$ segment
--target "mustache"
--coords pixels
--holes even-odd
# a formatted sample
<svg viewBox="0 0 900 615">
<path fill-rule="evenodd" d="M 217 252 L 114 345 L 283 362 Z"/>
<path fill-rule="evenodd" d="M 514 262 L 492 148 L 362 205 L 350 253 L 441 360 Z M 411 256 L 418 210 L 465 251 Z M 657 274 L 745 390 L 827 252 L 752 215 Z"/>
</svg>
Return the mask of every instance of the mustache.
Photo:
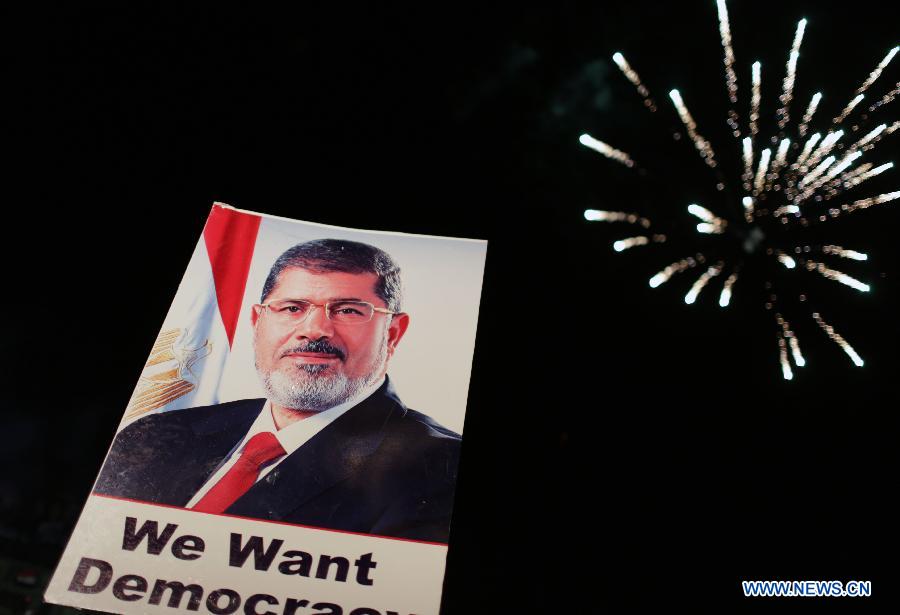
<svg viewBox="0 0 900 615">
<path fill-rule="evenodd" d="M 324 340 L 313 340 L 288 349 L 283 352 L 282 356 L 293 353 L 300 353 L 304 352 L 330 354 L 335 356 L 343 361 L 345 358 L 345 353 L 339 348 Z"/>
</svg>

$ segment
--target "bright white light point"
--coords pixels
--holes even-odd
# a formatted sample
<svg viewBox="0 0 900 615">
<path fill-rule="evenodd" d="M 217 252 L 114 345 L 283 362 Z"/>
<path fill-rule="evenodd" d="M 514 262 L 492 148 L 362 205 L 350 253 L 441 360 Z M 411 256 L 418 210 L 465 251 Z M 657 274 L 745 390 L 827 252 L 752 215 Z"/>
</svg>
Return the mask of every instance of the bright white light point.
<svg viewBox="0 0 900 615">
<path fill-rule="evenodd" d="M 719 302 L 720 307 L 727 307 L 733 294 L 731 289 L 738 277 L 737 273 L 732 273 L 727 279 L 724 284 L 720 295 Z"/>
<path fill-rule="evenodd" d="M 793 269 L 796 267 L 796 263 L 793 258 L 789 256 L 784 254 L 778 255 L 778 259 L 785 267 L 789 269 Z"/>
<path fill-rule="evenodd" d="M 579 137 L 579 142 L 583 145 L 607 157 L 630 167 L 634 165 L 633 161 L 627 153 L 619 150 L 601 141 L 596 139 L 585 133 Z"/>
<path fill-rule="evenodd" d="M 753 206 L 753 198 L 748 196 L 744 196 L 742 200 L 743 205 L 745 208 L 749 208 Z"/>
<path fill-rule="evenodd" d="M 752 138 L 748 136 L 744 138 L 742 142 L 743 147 L 744 173 L 743 180 L 745 189 L 749 189 L 749 182 L 752 177 L 753 147 Z"/>
<path fill-rule="evenodd" d="M 862 358 L 857 354 L 853 348 L 846 344 L 843 349 L 850 357 L 854 364 L 858 367 L 864 366 L 864 362 Z"/>
<path fill-rule="evenodd" d="M 614 242 L 613 247 L 615 251 L 619 252 L 637 246 L 648 244 L 649 240 L 646 236 L 638 236 L 619 240 Z"/>
<path fill-rule="evenodd" d="M 862 151 L 856 151 L 855 153 L 849 154 L 837 165 L 829 170 L 826 175 L 826 179 L 831 179 L 848 168 L 856 160 L 862 155 Z"/>
<path fill-rule="evenodd" d="M 805 359 L 802 354 L 796 337 L 791 334 L 793 336 L 789 338 L 789 343 L 791 351 L 795 364 L 799 367 L 804 367 L 806 363 L 805 364 Z"/>
<path fill-rule="evenodd" d="M 810 137 L 810 138 L 805 145 L 801 154 L 794 165 L 795 167 L 799 167 L 804 164 L 804 163 L 810 155 L 814 148 L 821 138 L 821 133 L 816 133 Z"/>
<path fill-rule="evenodd" d="M 591 209 L 587 209 L 589 210 L 585 210 L 584 215 L 585 219 L 589 221 L 596 221 L 601 220 L 603 216 L 600 211 Z"/>
<path fill-rule="evenodd" d="M 779 336 L 779 355 L 780 363 L 782 368 L 783 376 L 786 380 L 792 380 L 793 375 L 788 358 L 783 339 Z"/>
<path fill-rule="evenodd" d="M 696 204 L 690 204 L 687 209 L 689 213 L 707 222 L 711 222 L 716 218 L 710 211 L 703 207 Z"/>
<path fill-rule="evenodd" d="M 620 52 L 616 52 L 612 55 L 613 59 L 617 64 L 621 66 L 621 65 L 624 61 L 624 57 Z"/>
<path fill-rule="evenodd" d="M 868 255 L 854 250 L 847 249 L 834 245 L 826 245 L 822 247 L 822 253 L 827 254 L 836 255 L 842 258 L 847 258 L 852 260 L 863 261 L 868 260 Z"/>
<path fill-rule="evenodd" d="M 658 273 L 650 279 L 649 284 L 651 288 L 656 288 L 665 281 L 666 277 L 662 273 Z"/>
<path fill-rule="evenodd" d="M 699 294 L 709 281 L 712 278 L 720 274 L 721 268 L 720 266 L 718 267 L 711 267 L 698 278 L 684 298 L 685 303 L 690 305 L 694 303 Z"/>
<path fill-rule="evenodd" d="M 842 122 L 864 98 L 864 94 L 858 94 L 855 98 L 851 100 L 841 113 L 840 115 L 833 119 L 833 123 L 838 124 Z"/>
<path fill-rule="evenodd" d="M 828 267 L 822 263 L 817 263 L 811 260 L 806 265 L 811 269 L 816 271 L 826 278 L 833 280 L 862 292 L 869 292 L 872 287 L 840 271 Z"/>
<path fill-rule="evenodd" d="M 699 233 L 710 234 L 715 234 L 720 231 L 716 225 L 708 223 L 699 223 L 696 228 Z"/>
<path fill-rule="evenodd" d="M 831 277 L 840 283 L 844 284 L 861 292 L 868 292 L 872 289 L 870 286 L 846 274 L 835 272 L 835 275 L 827 277 Z"/>
<path fill-rule="evenodd" d="M 781 167 L 779 166 L 783 165 L 786 158 L 787 151 L 789 147 L 791 142 L 789 138 L 784 138 L 779 145 L 776 157 L 776 166 Z"/>
<path fill-rule="evenodd" d="M 767 148 L 762 151 L 756 176 L 754 183 L 755 194 L 762 191 L 766 174 L 770 160 L 771 154 L 771 150 Z"/>
</svg>

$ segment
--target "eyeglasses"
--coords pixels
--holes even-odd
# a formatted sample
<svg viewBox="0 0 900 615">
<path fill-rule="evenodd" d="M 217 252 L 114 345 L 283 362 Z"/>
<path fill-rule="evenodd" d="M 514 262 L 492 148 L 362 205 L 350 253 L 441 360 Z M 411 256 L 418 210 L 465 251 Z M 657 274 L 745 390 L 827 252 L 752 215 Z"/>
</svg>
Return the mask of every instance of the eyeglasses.
<svg viewBox="0 0 900 615">
<path fill-rule="evenodd" d="M 376 307 L 372 303 L 361 301 L 342 301 L 328 302 L 322 305 L 303 300 L 281 300 L 259 305 L 258 307 L 267 309 L 277 322 L 285 324 L 297 324 L 304 321 L 317 307 L 323 308 L 328 319 L 338 324 L 355 325 L 369 323 L 376 312 L 394 315 L 398 313 L 384 308 Z"/>
</svg>

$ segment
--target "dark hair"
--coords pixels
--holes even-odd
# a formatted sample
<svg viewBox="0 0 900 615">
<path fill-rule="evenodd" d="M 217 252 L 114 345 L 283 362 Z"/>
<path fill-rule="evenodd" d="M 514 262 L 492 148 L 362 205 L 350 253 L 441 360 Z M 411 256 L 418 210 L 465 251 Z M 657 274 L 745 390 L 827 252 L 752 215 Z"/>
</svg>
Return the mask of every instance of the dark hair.
<svg viewBox="0 0 900 615">
<path fill-rule="evenodd" d="M 260 303 L 264 303 L 276 286 L 280 274 L 286 268 L 297 267 L 316 273 L 341 272 L 348 273 L 374 273 L 377 277 L 374 289 L 375 294 L 382 299 L 390 310 L 397 312 L 401 310 L 402 290 L 399 266 L 387 253 L 373 246 L 355 241 L 332 239 L 318 239 L 295 245 L 285 251 L 274 263 L 263 286 Z"/>
</svg>

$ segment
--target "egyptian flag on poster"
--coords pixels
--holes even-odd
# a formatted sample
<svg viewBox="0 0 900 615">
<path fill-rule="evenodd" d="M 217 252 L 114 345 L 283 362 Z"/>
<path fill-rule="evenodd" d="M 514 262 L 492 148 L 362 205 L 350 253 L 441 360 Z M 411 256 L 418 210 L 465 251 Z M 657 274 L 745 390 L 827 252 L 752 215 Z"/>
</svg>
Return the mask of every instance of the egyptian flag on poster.
<svg viewBox="0 0 900 615">
<path fill-rule="evenodd" d="M 235 334 L 242 310 L 250 267 L 260 228 L 261 216 L 239 211 L 217 202 L 211 210 L 201 238 L 198 242 L 177 293 L 126 410 L 121 427 L 146 414 L 214 404 L 222 402 L 220 390 L 235 340 Z"/>
</svg>

